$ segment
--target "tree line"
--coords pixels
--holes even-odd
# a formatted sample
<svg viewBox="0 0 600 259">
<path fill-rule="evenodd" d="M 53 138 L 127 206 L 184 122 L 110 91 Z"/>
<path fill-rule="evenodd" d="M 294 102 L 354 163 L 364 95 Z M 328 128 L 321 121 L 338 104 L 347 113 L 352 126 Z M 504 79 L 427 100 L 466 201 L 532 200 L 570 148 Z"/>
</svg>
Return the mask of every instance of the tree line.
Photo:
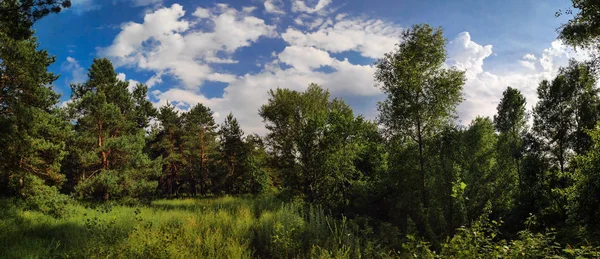
<svg viewBox="0 0 600 259">
<path fill-rule="evenodd" d="M 296 198 L 325 207 L 333 214 L 350 217 L 367 229 L 371 227 L 378 233 L 393 246 L 398 237 L 415 234 L 438 246 L 459 229 L 484 216 L 504 220 L 503 235 L 510 238 L 526 227 L 539 231 L 557 228 L 562 242 L 596 241 L 600 224 L 600 127 L 600 97 L 597 85 L 597 57 L 588 62 L 570 61 L 553 79 L 540 81 L 537 87 L 538 101 L 531 112 L 526 110 L 527 101 L 518 89 L 506 87 L 493 117 L 477 117 L 467 127 L 456 124 L 456 108 L 463 99 L 464 71 L 446 67 L 446 41 L 442 29 L 423 24 L 404 30 L 395 49 L 375 62 L 375 81 L 387 98 L 378 104 L 378 118 L 372 122 L 356 114 L 342 99 L 334 98 L 323 87 L 313 84 L 303 91 L 278 88 L 269 91 L 269 100 L 258 110 L 268 132 L 265 136 L 244 133 L 233 115 L 229 114 L 222 125 L 216 125 L 211 109 L 200 103 L 183 113 L 169 103 L 157 109 L 147 99 L 148 86 L 139 83 L 129 92 L 129 84 L 118 79 L 111 62 L 101 58 L 95 59 L 89 70 L 87 82 L 71 85 L 71 100 L 65 108 L 58 107 L 59 97 L 50 86 L 58 77 L 46 69 L 55 60 L 46 50 L 39 50 L 31 26 L 36 19 L 71 5 L 68 1 L 29 1 L 8 0 L 0 2 L 0 10 L 19 18 L 18 22 L 0 19 L 0 176 L 0 191 L 3 195 L 44 201 L 67 194 L 82 200 L 148 200 L 161 197 L 231 194 L 257 194 L 276 188 L 282 198 Z M 573 45 L 595 50 L 598 37 L 597 12 L 598 4 L 592 1 L 573 1 L 574 8 L 583 10 L 561 29 L 560 38 Z"/>
</svg>

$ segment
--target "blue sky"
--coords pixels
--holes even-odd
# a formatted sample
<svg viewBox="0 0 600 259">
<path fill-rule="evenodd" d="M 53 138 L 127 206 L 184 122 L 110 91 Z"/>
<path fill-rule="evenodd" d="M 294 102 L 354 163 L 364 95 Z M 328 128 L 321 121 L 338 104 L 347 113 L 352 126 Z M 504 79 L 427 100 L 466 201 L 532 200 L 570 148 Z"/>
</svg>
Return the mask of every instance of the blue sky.
<svg viewBox="0 0 600 259">
<path fill-rule="evenodd" d="M 556 40 L 556 30 L 568 17 L 555 18 L 555 12 L 570 6 L 570 0 L 526 0 L 480 1 L 476 0 L 432 1 L 379 0 L 363 1 L 313 0 L 191 1 L 163 0 L 72 0 L 74 6 L 69 10 L 43 19 L 35 25 L 40 46 L 56 56 L 56 62 L 50 69 L 62 76 L 54 84 L 65 102 L 70 96 L 69 84 L 85 81 L 87 69 L 95 57 L 108 57 L 115 65 L 120 79 L 149 84 L 150 90 L 149 99 L 158 107 L 170 100 L 182 110 L 201 102 L 212 108 L 218 121 L 232 111 L 247 132 L 264 132 L 257 110 L 267 100 L 267 89 L 281 87 L 303 90 L 312 81 L 329 89 L 334 97 L 342 97 L 359 113 L 371 119 L 376 116 L 376 102 L 384 98 L 373 82 L 373 62 L 384 53 L 391 51 L 403 29 L 417 23 L 426 23 L 443 27 L 448 41 L 448 64 L 466 70 L 468 81 L 464 89 L 465 101 L 458 109 L 460 121 L 465 124 L 478 115 L 492 116 L 501 93 L 509 85 L 521 89 L 531 105 L 536 102 L 535 89 L 540 80 L 553 77 L 559 67 L 566 64 L 569 58 L 584 59 L 589 55 L 581 51 L 575 52 Z"/>
</svg>

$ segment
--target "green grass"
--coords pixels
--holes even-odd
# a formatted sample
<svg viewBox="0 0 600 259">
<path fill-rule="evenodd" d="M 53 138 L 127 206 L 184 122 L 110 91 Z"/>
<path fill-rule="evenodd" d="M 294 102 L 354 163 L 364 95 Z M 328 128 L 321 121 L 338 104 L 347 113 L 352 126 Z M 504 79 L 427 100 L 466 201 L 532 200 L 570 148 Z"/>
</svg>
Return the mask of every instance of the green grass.
<svg viewBox="0 0 600 259">
<path fill-rule="evenodd" d="M 219 198 L 164 200 L 157 200 L 146 206 L 116 206 L 102 205 L 95 208 L 87 208 L 80 204 L 68 204 L 64 217 L 56 218 L 40 212 L 27 210 L 12 200 L 0 200 L 0 258 L 179 258 L 370 258 L 361 251 L 359 239 L 349 231 L 345 220 L 334 220 L 324 214 L 319 208 L 303 206 L 297 203 L 283 203 L 270 195 L 257 198 L 224 196 Z"/>
</svg>

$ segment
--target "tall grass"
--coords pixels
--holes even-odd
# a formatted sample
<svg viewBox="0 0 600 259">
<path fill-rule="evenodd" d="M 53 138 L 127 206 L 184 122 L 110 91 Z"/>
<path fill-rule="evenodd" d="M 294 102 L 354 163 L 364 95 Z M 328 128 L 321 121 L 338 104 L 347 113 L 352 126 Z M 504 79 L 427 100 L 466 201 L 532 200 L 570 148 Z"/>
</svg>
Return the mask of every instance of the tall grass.
<svg viewBox="0 0 600 259">
<path fill-rule="evenodd" d="M 69 204 L 62 218 L 24 209 L 14 200 L 0 200 L 0 258 L 107 258 L 313 258 L 372 258 L 360 250 L 360 240 L 348 229 L 346 219 L 334 219 L 326 215 L 322 209 L 295 202 L 283 203 L 271 196 L 251 198 L 225 196 L 218 198 L 167 200 L 159 200 L 144 206 L 105 205 L 94 208 L 85 207 L 80 204 Z"/>
</svg>

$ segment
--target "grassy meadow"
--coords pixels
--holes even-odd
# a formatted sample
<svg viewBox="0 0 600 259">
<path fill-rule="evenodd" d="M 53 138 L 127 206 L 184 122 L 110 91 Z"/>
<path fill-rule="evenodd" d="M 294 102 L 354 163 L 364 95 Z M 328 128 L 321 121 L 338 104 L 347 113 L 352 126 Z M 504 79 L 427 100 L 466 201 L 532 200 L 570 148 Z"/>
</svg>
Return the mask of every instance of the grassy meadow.
<svg viewBox="0 0 600 259">
<path fill-rule="evenodd" d="M 68 204 L 60 217 L 26 209 L 15 200 L 0 200 L 0 258 L 226 258 L 335 258 L 364 257 L 365 251 L 361 251 L 359 241 L 349 230 L 345 220 L 335 220 L 328 217 L 319 208 L 302 206 L 297 203 L 284 203 L 270 196 L 251 198 L 225 196 L 216 198 L 160 200 L 141 206 L 105 205 L 90 207 L 74 203 Z"/>
</svg>

